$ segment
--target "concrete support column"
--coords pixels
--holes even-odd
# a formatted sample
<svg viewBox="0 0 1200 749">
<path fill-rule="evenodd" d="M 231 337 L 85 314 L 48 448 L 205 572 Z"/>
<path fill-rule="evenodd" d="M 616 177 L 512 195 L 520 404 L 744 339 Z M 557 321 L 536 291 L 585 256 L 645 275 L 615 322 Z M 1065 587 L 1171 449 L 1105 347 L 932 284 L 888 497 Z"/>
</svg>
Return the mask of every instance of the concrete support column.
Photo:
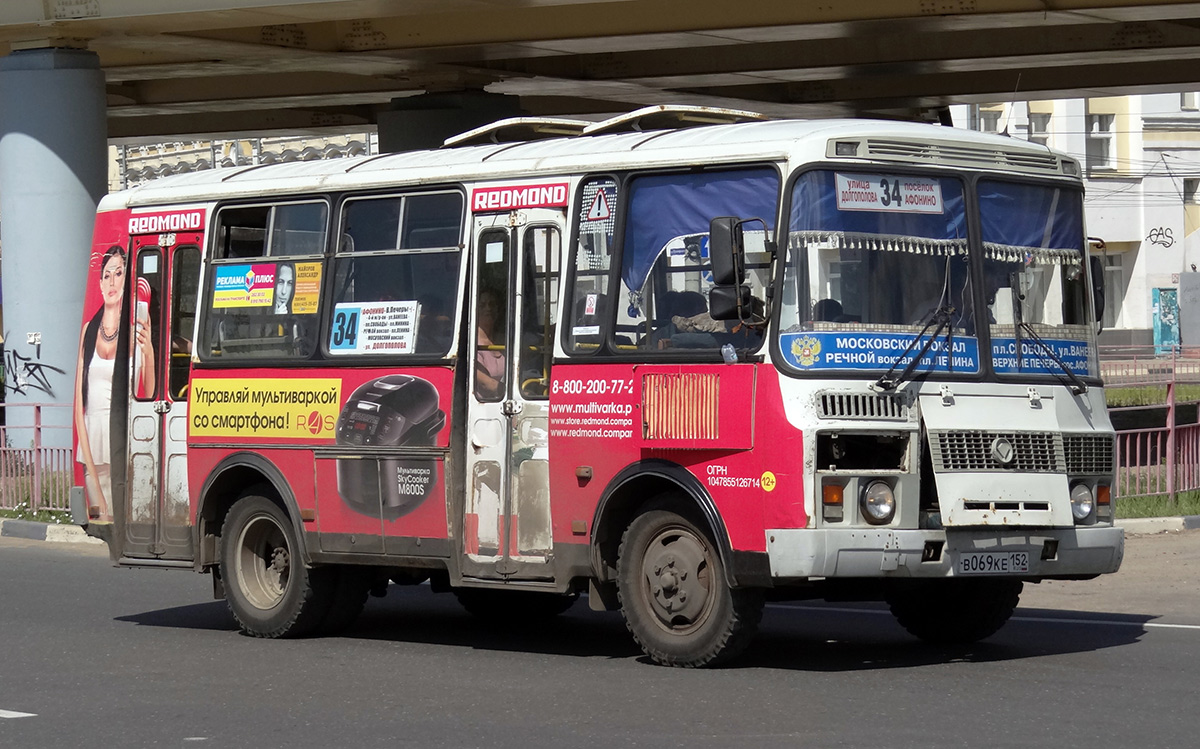
<svg viewBox="0 0 1200 749">
<path fill-rule="evenodd" d="M 378 113 L 377 120 L 380 153 L 392 153 L 420 149 L 440 148 L 446 138 L 498 120 L 523 115 L 518 97 L 475 91 L 463 91 L 452 93 L 427 94 L 394 100 L 391 109 Z"/>
<path fill-rule="evenodd" d="M 20 50 L 0 59 L 0 240 L 2 247 L 3 316 L 6 366 L 5 400 L 9 403 L 33 402 L 71 404 L 73 398 L 83 299 L 95 208 L 106 189 L 106 150 L 107 134 L 104 77 L 95 53 L 70 49 Z M 51 408 L 41 415 L 42 425 L 71 425 L 70 408 Z M 42 435 L 43 445 L 70 445 L 70 431 L 51 428 Z M 9 426 L 33 424 L 32 409 L 9 409 Z M 15 443 L 24 436 L 22 431 L 11 435 Z"/>
</svg>

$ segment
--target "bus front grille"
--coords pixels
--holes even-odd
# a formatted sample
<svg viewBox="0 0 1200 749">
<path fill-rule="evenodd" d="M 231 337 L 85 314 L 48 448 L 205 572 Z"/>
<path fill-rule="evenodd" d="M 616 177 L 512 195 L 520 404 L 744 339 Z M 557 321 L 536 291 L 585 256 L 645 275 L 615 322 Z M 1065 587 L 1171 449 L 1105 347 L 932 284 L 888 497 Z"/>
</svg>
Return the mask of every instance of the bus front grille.
<svg viewBox="0 0 1200 749">
<path fill-rule="evenodd" d="M 1115 464 L 1114 457 L 1115 440 L 1113 434 L 1090 434 L 1064 434 L 1064 444 L 1067 472 L 1072 475 L 1103 475 L 1113 473 Z"/>
<path fill-rule="evenodd" d="M 1066 465 L 1061 434 L 1049 432 L 938 431 L 932 431 L 929 436 L 933 467 L 936 472 L 1003 471 L 1063 473 Z"/>
</svg>

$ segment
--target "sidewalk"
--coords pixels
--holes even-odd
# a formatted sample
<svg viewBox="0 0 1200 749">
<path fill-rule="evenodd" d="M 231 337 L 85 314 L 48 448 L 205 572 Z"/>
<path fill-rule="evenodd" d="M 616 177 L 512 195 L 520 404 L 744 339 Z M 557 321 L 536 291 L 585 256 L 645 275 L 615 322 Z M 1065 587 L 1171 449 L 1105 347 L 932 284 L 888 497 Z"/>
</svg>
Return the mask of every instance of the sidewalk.
<svg viewBox="0 0 1200 749">
<path fill-rule="evenodd" d="M 52 524 L 32 521 L 13 519 L 0 519 L 0 537 L 7 537 L 54 542 L 86 543 L 103 544 L 102 540 L 89 537 L 81 527 L 71 524 Z"/>
<path fill-rule="evenodd" d="M 1177 517 L 1139 518 L 1126 518 L 1117 520 L 1117 525 L 1123 528 L 1130 534 L 1151 534 L 1167 532 L 1176 532 L 1186 530 L 1200 529 L 1200 515 Z"/>
</svg>

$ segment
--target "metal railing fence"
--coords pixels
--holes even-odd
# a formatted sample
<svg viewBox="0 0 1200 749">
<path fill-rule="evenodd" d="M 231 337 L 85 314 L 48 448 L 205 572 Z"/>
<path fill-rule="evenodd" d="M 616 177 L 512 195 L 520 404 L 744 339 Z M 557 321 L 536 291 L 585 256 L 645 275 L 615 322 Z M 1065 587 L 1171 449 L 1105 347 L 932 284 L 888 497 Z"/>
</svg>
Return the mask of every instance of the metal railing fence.
<svg viewBox="0 0 1200 749">
<path fill-rule="evenodd" d="M 1125 346 L 1121 347 L 1100 347 L 1101 375 L 1109 391 L 1125 388 L 1161 388 L 1161 404 L 1109 408 L 1111 413 L 1130 412 L 1165 411 L 1165 423 L 1161 426 L 1121 429 L 1117 431 L 1117 473 L 1114 497 L 1167 496 L 1170 505 L 1174 504 L 1179 493 L 1200 490 L 1200 424 L 1177 424 L 1180 404 L 1200 402 L 1200 388 L 1181 396 L 1181 390 L 1190 385 L 1200 386 L 1200 348 L 1152 346 Z M 1147 399 L 1157 401 L 1160 393 L 1151 391 Z"/>
<path fill-rule="evenodd" d="M 31 512 L 42 510 L 69 510 L 69 490 L 72 484 L 73 460 L 70 447 L 71 429 L 70 424 L 45 423 L 47 414 L 57 409 L 56 415 L 71 409 L 70 404 L 19 403 L 15 404 L 0 404 L 5 416 L 4 425 L 0 427 L 0 509 L 25 509 Z"/>
</svg>

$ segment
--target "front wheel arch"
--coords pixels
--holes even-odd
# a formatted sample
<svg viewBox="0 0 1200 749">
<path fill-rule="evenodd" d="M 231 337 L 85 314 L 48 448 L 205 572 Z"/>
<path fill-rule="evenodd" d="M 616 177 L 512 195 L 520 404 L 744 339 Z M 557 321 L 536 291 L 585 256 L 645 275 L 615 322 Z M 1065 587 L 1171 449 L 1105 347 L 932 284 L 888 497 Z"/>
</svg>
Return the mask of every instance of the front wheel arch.
<svg viewBox="0 0 1200 749">
<path fill-rule="evenodd" d="M 727 529 L 710 495 L 696 477 L 680 465 L 664 460 L 655 459 L 639 461 L 626 467 L 609 482 L 597 506 L 592 524 L 592 562 L 594 574 L 600 583 L 615 582 L 619 546 L 624 532 L 637 516 L 652 504 L 668 499 L 678 511 L 692 515 L 694 521 L 703 525 L 713 539 L 720 556 L 727 580 L 732 587 L 737 587 L 731 564 L 732 548 Z"/>
</svg>

